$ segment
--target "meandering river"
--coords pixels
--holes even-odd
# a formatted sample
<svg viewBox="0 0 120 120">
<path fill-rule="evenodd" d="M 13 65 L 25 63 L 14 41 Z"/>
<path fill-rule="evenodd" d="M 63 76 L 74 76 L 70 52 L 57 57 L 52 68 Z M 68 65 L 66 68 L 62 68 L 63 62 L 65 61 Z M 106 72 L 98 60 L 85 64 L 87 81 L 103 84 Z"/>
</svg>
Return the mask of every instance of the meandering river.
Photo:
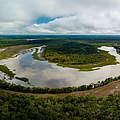
<svg viewBox="0 0 120 120">
<path fill-rule="evenodd" d="M 30 51 L 24 54 L 20 54 L 20 55 L 14 58 L 11 58 L 3 60 L 0 61 L 0 64 L 4 65 L 4 64 L 8 66 L 9 69 L 14 70 L 15 70 L 16 75 L 20 77 L 24 77 L 29 78 L 31 86 L 42 87 L 57 88 L 73 86 L 80 86 L 86 84 L 95 83 L 99 81 L 105 80 L 106 78 L 113 77 L 120 75 L 120 64 L 114 65 L 110 65 L 102 67 L 98 70 L 92 71 L 78 71 L 77 69 L 67 68 L 60 67 L 53 63 L 49 63 L 46 61 L 40 61 L 33 59 L 32 54 L 32 53 L 36 51 L 32 50 L 34 51 Z M 117 61 L 120 62 L 120 55 L 118 54 L 117 53 L 115 48 L 103 46 L 98 49 L 102 50 L 110 52 L 108 53 L 115 56 Z M 8 80 L 8 82 L 22 85 L 26 86 L 30 86 L 28 84 L 22 81 L 15 79 L 11 80 Z M 38 51 L 40 52 L 41 47 L 40 46 Z"/>
</svg>

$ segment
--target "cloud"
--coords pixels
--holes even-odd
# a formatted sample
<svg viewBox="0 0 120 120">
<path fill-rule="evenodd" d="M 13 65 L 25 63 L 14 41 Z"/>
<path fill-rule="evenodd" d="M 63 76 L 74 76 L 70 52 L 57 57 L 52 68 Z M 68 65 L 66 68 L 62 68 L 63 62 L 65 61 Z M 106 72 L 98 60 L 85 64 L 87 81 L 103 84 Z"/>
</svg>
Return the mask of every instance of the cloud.
<svg viewBox="0 0 120 120">
<path fill-rule="evenodd" d="M 0 0 L 0 34 L 119 34 L 120 30 L 120 9 L 119 4 L 120 6 L 120 1 L 118 0 L 66 0 L 11 0 L 13 1 L 5 0 Z M 54 18 L 50 20 L 52 21 L 46 22 L 47 23 L 42 22 L 38 24 L 36 21 L 41 18 L 45 17 L 48 18 Z"/>
</svg>

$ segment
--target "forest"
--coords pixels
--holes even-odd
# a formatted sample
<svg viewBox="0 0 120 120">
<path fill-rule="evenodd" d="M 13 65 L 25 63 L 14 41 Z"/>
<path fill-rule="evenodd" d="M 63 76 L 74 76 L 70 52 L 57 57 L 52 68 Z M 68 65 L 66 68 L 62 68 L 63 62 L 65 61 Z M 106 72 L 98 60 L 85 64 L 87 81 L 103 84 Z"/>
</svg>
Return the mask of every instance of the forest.
<svg viewBox="0 0 120 120">
<path fill-rule="evenodd" d="M 93 67 L 100 67 L 106 65 L 112 64 L 116 64 L 115 57 L 111 55 L 104 51 L 99 50 L 98 51 L 97 46 L 84 43 L 79 43 L 75 41 L 76 42 L 69 42 L 58 45 L 60 46 L 52 45 L 48 45 L 44 51 L 43 50 L 42 57 L 43 57 L 50 62 L 52 62 L 56 63 L 61 66 L 66 67 L 77 68 L 83 71 L 84 70 L 92 70 Z"/>
<path fill-rule="evenodd" d="M 56 97 L 47 97 L 47 98 L 35 96 L 31 96 L 31 94 L 39 94 L 39 93 L 43 94 L 47 93 L 48 94 L 61 94 L 65 93 L 65 94 L 74 92 L 79 91 L 84 91 L 93 89 L 104 86 L 112 82 L 120 79 L 120 76 L 113 78 L 107 78 L 106 80 L 96 83 L 88 85 L 83 85 L 78 87 L 56 88 L 32 88 L 8 83 L 4 80 L 0 80 L 0 120 L 120 120 L 120 94 L 113 95 L 111 94 L 108 96 L 100 98 L 99 99 L 95 97 L 87 95 L 88 96 L 69 96 L 60 98 Z M 15 54 L 19 53 L 21 50 L 42 45 L 46 45 L 47 46 L 45 50 L 42 55 L 48 60 L 51 62 L 55 62 L 62 66 L 68 66 L 77 68 L 79 63 L 79 69 L 83 69 L 81 65 L 87 64 L 90 66 L 84 66 L 84 69 L 88 69 L 94 67 L 99 64 L 99 66 L 110 64 L 115 64 L 115 58 L 109 55 L 107 52 L 99 51 L 99 55 L 97 48 L 102 45 L 113 46 L 119 50 L 119 38 L 113 37 L 109 39 L 104 37 L 100 38 L 96 36 L 95 38 L 85 37 L 75 37 L 71 36 L 67 37 L 66 36 L 58 37 L 47 36 L 47 38 L 42 37 L 38 36 L 5 36 L 7 37 L 2 36 L 0 39 L 0 48 L 9 47 L 5 51 L 0 53 L 0 59 L 5 59 L 11 57 Z M 27 82 L 29 82 L 28 78 L 15 76 L 14 72 L 10 70 L 5 66 L 1 64 L 0 71 L 2 71 L 12 78 L 14 77 L 17 79 Z M 34 59 L 40 60 L 37 55 L 37 48 L 36 51 L 33 55 Z M 20 93 L 10 93 L 10 91 L 15 91 Z M 27 38 L 33 39 L 37 39 L 28 41 Z M 30 95 L 23 95 L 27 93 Z M 3 92 L 4 90 L 9 92 Z M 107 62 L 106 60 L 107 57 Z M 69 80 L 69 75 L 68 78 Z"/>
<path fill-rule="evenodd" d="M 11 57 L 15 54 L 19 53 L 20 50 L 38 46 L 45 45 L 47 46 L 43 53 L 41 54 L 43 58 L 42 59 L 37 56 L 36 51 L 33 55 L 33 58 L 39 60 L 49 60 L 47 61 L 52 62 L 56 63 L 61 66 L 66 67 L 76 68 L 81 70 L 84 71 L 89 71 L 94 70 L 91 68 L 98 67 L 99 67 L 107 65 L 111 65 L 116 64 L 115 58 L 107 53 L 108 52 L 98 50 L 96 49 L 102 45 L 113 46 L 115 43 L 111 40 L 106 40 L 109 42 L 103 41 L 92 40 L 89 38 L 79 38 L 55 37 L 43 38 L 39 37 L 34 40 L 26 40 L 22 35 L 20 38 L 17 36 L 18 37 L 17 39 L 13 37 L 14 39 L 9 38 L 9 37 L 5 39 L 1 38 L 0 39 L 0 46 L 1 48 L 6 47 L 8 47 L 5 51 L 1 52 L 0 57 L 0 59 L 3 59 Z M 32 36 L 33 38 L 35 37 L 33 36 Z M 116 42 L 119 43 L 119 41 Z M 21 38 L 22 40 L 19 39 Z M 46 59 L 43 59 L 44 58 Z"/>
<path fill-rule="evenodd" d="M 46 45 L 47 46 L 42 54 L 43 57 L 51 62 L 59 63 L 57 64 L 65 67 L 69 67 L 78 68 L 84 70 L 92 70 L 91 68 L 99 66 L 102 66 L 112 64 L 116 64 L 115 58 L 107 53 L 108 52 L 101 51 L 96 48 L 102 44 L 100 43 L 105 44 L 112 45 L 116 44 L 111 40 L 109 42 L 103 41 L 100 42 L 96 40 L 90 41 L 89 39 L 85 38 L 81 39 L 83 38 L 77 39 L 79 38 L 72 38 L 66 37 L 68 38 L 63 37 L 43 38 L 37 38 L 34 40 L 29 40 L 31 41 L 25 40 L 24 36 L 20 36 L 22 40 L 20 40 L 19 36 L 17 36 L 18 38 L 17 39 L 14 35 L 13 38 L 6 37 L 6 39 L 0 38 L 0 42 L 2 47 L 5 46 L 11 46 L 7 48 L 7 49 L 0 53 L 0 59 L 4 59 L 10 57 L 12 57 L 12 55 L 16 54 L 23 49 L 27 49 L 33 47 L 42 45 Z M 52 89 L 48 88 L 28 88 L 18 85 L 10 84 L 3 81 L 0 81 L 0 88 L 5 89 L 16 91 L 24 92 L 37 93 L 54 93 L 52 94 L 61 93 L 68 93 L 76 91 L 82 91 L 91 89 L 99 87 L 107 84 L 115 80 L 117 80 L 120 78 L 118 77 L 114 78 L 110 78 L 103 81 L 95 84 L 85 85 L 77 87 L 73 87 L 63 88 L 59 89 L 59 88 Z M 15 73 L 8 69 L 6 66 L 2 65 L 0 67 L 0 71 L 4 72 L 5 73 L 11 78 L 15 77 Z M 33 58 L 37 60 L 45 60 L 38 57 L 37 52 L 38 51 L 36 48 L 36 52 L 33 53 Z M 21 77 L 16 76 L 15 78 L 22 81 L 27 82 L 30 80 L 24 77 L 19 78 Z M 33 36 L 32 36 L 33 38 L 35 37 Z M 119 42 L 116 43 L 119 44 Z M 92 44 L 94 43 L 95 45 Z"/>
<path fill-rule="evenodd" d="M 70 96 L 63 98 L 52 97 L 44 98 L 31 96 L 12 94 L 8 93 L 0 92 L 0 119 L 3 120 L 119 120 L 120 116 L 120 95 L 110 95 L 107 97 L 96 99 L 95 97 L 89 96 Z"/>
</svg>

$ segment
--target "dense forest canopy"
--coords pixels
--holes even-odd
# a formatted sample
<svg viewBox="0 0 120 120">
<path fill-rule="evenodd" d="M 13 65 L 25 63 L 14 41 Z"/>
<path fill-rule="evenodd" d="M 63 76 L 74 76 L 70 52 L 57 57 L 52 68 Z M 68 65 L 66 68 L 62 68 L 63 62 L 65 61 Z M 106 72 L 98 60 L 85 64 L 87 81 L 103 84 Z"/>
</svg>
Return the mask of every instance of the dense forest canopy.
<svg viewBox="0 0 120 120">
<path fill-rule="evenodd" d="M 55 46 L 51 46 L 49 47 L 48 45 L 48 51 L 49 49 L 54 52 L 58 52 L 60 54 L 90 54 L 97 53 L 97 51 L 98 51 L 96 46 L 91 45 L 82 43 L 73 42 L 69 42 L 61 45 Z"/>
<path fill-rule="evenodd" d="M 81 96 L 77 97 L 73 96 L 69 96 L 65 98 L 59 98 L 53 97 L 45 98 L 30 96 L 23 95 L 19 95 L 4 93 L 0 92 L 0 119 L 3 120 L 49 120 L 119 120 L 120 116 L 120 95 L 115 95 L 117 96 L 110 95 L 110 96 L 98 99 L 94 98 L 96 97 L 85 96 Z"/>
<path fill-rule="evenodd" d="M 104 51 L 98 50 L 98 46 L 90 44 L 91 43 L 82 43 L 79 41 L 73 41 L 67 40 L 64 42 L 60 41 L 62 42 L 58 45 L 54 44 L 47 45 L 46 49 L 43 51 L 42 56 L 43 57 L 47 60 L 51 62 L 57 63 L 59 65 L 65 67 L 77 68 L 81 70 L 92 70 L 93 67 L 98 67 L 111 64 L 115 64 L 115 57 L 111 55 Z"/>
</svg>

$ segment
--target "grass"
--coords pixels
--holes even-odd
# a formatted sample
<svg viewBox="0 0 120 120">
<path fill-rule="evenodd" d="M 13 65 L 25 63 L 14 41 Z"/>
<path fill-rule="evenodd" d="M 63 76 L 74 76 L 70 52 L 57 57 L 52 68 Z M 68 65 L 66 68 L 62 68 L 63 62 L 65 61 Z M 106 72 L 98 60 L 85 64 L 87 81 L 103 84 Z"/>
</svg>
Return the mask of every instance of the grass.
<svg viewBox="0 0 120 120">
<path fill-rule="evenodd" d="M 0 60 L 10 58 L 14 56 L 14 55 L 19 53 L 20 51 L 24 49 L 28 49 L 32 47 L 32 45 L 18 45 L 16 46 L 11 46 L 6 48 L 8 49 L 3 50 L 5 51 L 0 52 Z M 11 78 L 9 79 L 13 79 L 15 75 L 15 73 L 14 73 L 10 70 L 9 70 L 7 66 L 3 65 L 0 65 L 0 71 L 1 71 L 6 74 Z M 25 80 L 25 79 L 24 78 L 24 80 Z"/>
<path fill-rule="evenodd" d="M 15 74 L 16 73 L 14 73 L 8 69 L 8 67 L 4 65 L 0 65 L 0 71 L 4 72 L 6 74 L 10 77 L 10 79 L 14 78 Z"/>
<path fill-rule="evenodd" d="M 37 47 L 36 50 L 32 55 L 35 60 L 44 61 L 46 60 L 44 58 L 40 58 L 37 53 L 38 51 Z"/>
<path fill-rule="evenodd" d="M 68 67 L 78 69 L 81 71 L 91 71 L 100 69 L 95 67 L 102 67 L 108 65 L 114 65 L 118 63 L 116 62 L 113 60 L 114 61 L 110 60 L 112 61 L 97 63 L 99 64 L 95 64 L 81 65 L 70 65 L 60 64 L 56 64 L 63 67 Z M 95 68 L 97 69 L 92 69 Z"/>
<path fill-rule="evenodd" d="M 79 69 L 81 71 L 91 71 L 100 69 L 95 67 L 102 67 L 108 65 L 114 65 L 118 63 L 114 61 L 110 61 L 108 62 L 103 62 L 96 64 L 80 65 L 68 65 L 60 64 L 56 64 L 59 66 L 72 68 Z M 92 68 L 97 68 L 95 69 Z"/>
<path fill-rule="evenodd" d="M 13 79 L 16 74 L 12 72 L 12 71 L 8 69 L 8 67 L 4 65 L 0 65 L 0 71 L 1 71 L 6 74 L 11 78 L 9 79 Z M 29 79 L 24 77 L 19 78 L 21 77 L 15 77 L 16 79 L 29 83 Z"/>
<path fill-rule="evenodd" d="M 24 49 L 28 49 L 32 47 L 32 45 L 18 45 L 16 46 L 11 46 L 9 47 L 5 50 L 1 52 L 0 53 L 0 61 L 2 59 L 6 59 L 12 57 L 14 57 L 12 56 L 18 53 L 22 50 Z"/>
</svg>

